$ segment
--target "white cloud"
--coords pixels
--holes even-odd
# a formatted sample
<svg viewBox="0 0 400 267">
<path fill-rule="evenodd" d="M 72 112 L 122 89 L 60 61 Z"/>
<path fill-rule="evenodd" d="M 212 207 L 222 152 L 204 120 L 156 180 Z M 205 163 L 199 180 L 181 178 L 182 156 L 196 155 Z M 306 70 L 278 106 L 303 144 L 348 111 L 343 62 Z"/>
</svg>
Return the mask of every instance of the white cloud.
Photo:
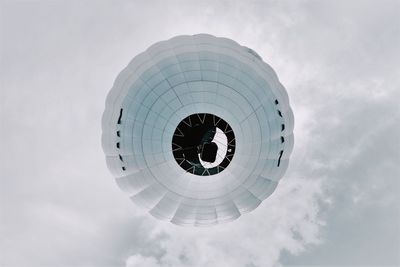
<svg viewBox="0 0 400 267">
<path fill-rule="evenodd" d="M 127 259 L 126 264 L 127 267 L 158 267 L 160 266 L 155 258 L 151 257 L 144 257 L 140 255 L 134 255 L 132 256 L 131 256 Z"/>
<path fill-rule="evenodd" d="M 279 257 L 282 250 L 286 250 L 293 254 L 297 254 L 305 250 L 308 245 L 314 245 L 320 243 L 319 229 L 323 222 L 318 218 L 319 206 L 318 202 L 323 194 L 322 181 L 297 177 L 289 177 L 281 182 L 276 192 L 259 207 L 251 213 L 243 215 L 239 220 L 228 224 L 204 228 L 183 228 L 165 223 L 161 223 L 155 228 L 153 234 L 164 234 L 165 236 L 159 245 L 164 252 L 158 259 L 160 266 L 252 266 L 272 266 L 278 264 Z M 139 253 L 132 256 L 140 256 Z M 146 262 L 148 258 L 142 258 Z"/>
<path fill-rule="evenodd" d="M 124 1 L 0 1 L 1 72 L 0 113 L 1 118 L 0 265 L 11 265 L 127 266 L 264 266 L 302 264 L 337 265 L 398 265 L 400 245 L 398 223 L 399 189 L 399 110 L 398 106 L 400 78 L 398 64 L 400 37 L 398 23 L 399 1 L 278 2 L 274 1 L 170 1 L 166 2 Z M 288 91 L 295 115 L 295 148 L 288 172 L 274 194 L 257 209 L 232 223 L 210 228 L 184 228 L 156 221 L 148 215 L 140 213 L 117 188 L 106 168 L 100 144 L 100 122 L 105 96 L 118 72 L 136 55 L 154 42 L 180 34 L 190 34 L 204 32 L 233 39 L 252 48 L 274 67 Z"/>
</svg>

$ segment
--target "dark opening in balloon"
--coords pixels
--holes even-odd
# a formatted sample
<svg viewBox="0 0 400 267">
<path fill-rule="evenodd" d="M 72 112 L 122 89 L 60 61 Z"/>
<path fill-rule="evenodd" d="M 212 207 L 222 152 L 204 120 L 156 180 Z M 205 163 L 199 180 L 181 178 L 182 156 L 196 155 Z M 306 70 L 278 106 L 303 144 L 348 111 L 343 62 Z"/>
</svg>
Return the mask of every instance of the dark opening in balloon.
<svg viewBox="0 0 400 267">
<path fill-rule="evenodd" d="M 215 115 L 206 113 L 197 113 L 189 116 L 182 120 L 177 127 L 174 133 L 172 143 L 172 151 L 175 159 L 180 166 L 185 170 L 193 174 L 203 176 L 216 174 L 222 171 L 228 166 L 232 159 L 235 151 L 235 138 L 233 130 L 227 122 Z M 220 133 L 225 136 L 221 141 Z M 219 164 L 213 164 L 218 160 Z"/>
</svg>

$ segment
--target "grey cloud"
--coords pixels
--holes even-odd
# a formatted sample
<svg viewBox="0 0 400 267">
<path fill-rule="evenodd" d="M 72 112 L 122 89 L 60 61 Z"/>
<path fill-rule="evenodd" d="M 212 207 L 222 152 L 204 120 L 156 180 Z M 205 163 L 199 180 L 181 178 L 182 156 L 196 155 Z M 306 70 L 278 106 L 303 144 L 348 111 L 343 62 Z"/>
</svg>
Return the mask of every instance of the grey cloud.
<svg viewBox="0 0 400 267">
<path fill-rule="evenodd" d="M 150 2 L 142 1 L 1 1 L 1 21 L 0 73 L 1 83 L 0 115 L 1 119 L 0 266 L 32 265 L 157 266 L 204 266 L 343 265 L 400 265 L 399 198 L 399 89 L 399 5 L 398 1 L 300 1 L 296 2 L 256 1 L 193 2 L 189 1 Z M 100 119 L 106 94 L 118 72 L 136 55 L 154 42 L 180 34 L 191 34 L 205 32 L 230 38 L 252 48 L 274 67 L 288 91 L 295 114 L 295 147 L 290 167 L 277 192 L 257 209 L 234 223 L 207 229 L 179 228 L 155 220 L 139 211 L 117 188 L 106 168 L 100 144 Z"/>
</svg>

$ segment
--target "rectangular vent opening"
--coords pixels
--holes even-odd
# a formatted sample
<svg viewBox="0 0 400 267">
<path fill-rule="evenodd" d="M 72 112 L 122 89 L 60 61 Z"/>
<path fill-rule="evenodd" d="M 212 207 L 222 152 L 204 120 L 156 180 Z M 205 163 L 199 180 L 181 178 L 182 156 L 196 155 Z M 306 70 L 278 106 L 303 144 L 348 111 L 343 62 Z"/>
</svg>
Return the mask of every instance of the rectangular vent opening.
<svg viewBox="0 0 400 267">
<path fill-rule="evenodd" d="M 121 107 L 119 116 L 118 120 L 118 124 L 121 124 L 121 121 L 123 110 Z"/>
<path fill-rule="evenodd" d="M 277 165 L 279 168 L 280 164 L 281 158 L 283 154 L 283 150 L 281 150 L 280 153 L 278 160 L 278 163 Z"/>
</svg>

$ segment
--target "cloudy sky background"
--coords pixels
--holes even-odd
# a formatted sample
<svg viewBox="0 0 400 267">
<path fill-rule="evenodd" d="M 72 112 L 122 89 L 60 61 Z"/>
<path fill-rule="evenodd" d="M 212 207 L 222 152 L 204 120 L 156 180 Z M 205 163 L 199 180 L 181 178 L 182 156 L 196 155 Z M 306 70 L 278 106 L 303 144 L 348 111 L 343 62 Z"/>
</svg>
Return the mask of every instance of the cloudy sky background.
<svg viewBox="0 0 400 267">
<path fill-rule="evenodd" d="M 133 1 L 0 1 L 0 120 L 0 175 L 0 266 L 139 266 L 143 267 L 176 266 L 260 267 L 271 266 L 400 266 L 400 64 L 400 1 Z M 183 34 L 204 33 L 230 38 L 257 51 L 275 70 L 288 92 L 295 116 L 295 147 L 288 171 L 274 194 L 254 211 L 229 224 L 208 228 L 184 228 L 156 220 L 141 211 L 117 187 L 106 167 L 100 142 L 102 114 L 106 95 L 117 75 L 133 57 L 155 42 Z"/>
</svg>

